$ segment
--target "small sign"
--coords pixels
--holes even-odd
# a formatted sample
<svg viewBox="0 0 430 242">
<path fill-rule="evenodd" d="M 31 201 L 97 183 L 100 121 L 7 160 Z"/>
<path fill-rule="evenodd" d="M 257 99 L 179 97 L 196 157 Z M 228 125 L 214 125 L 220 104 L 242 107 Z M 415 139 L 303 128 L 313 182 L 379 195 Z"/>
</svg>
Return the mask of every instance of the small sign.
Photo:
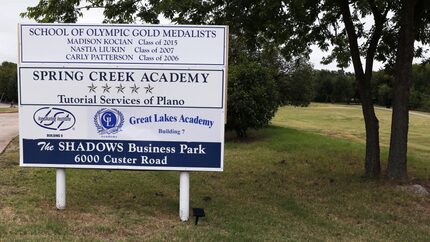
<svg viewBox="0 0 430 242">
<path fill-rule="evenodd" d="M 124 169 L 151 170 L 172 170 L 223 171 L 226 74 L 227 26 L 203 26 L 117 25 L 33 24 L 21 24 L 19 28 L 20 43 L 19 86 L 21 166 L 34 167 Z"/>
</svg>

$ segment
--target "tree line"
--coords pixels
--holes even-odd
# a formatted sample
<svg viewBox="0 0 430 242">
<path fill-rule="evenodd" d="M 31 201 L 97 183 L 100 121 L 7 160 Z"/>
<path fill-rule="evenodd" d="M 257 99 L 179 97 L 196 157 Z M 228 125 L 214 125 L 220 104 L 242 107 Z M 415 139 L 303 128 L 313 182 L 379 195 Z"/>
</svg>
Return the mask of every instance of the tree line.
<svg viewBox="0 0 430 242">
<path fill-rule="evenodd" d="M 314 70 L 312 90 L 312 101 L 315 102 L 340 103 L 359 103 L 360 99 L 353 74 L 341 71 Z M 414 64 L 412 68 L 412 78 L 413 82 L 411 87 L 411 91 L 409 105 L 409 109 L 419 111 L 430 112 L 430 64 L 420 65 L 422 64 Z M 371 81 L 372 88 L 372 99 L 374 104 L 385 107 L 390 108 L 392 107 L 393 94 L 393 75 L 391 70 L 381 70 L 373 73 Z"/>
<path fill-rule="evenodd" d="M 228 98 L 228 128 L 236 131 L 239 137 L 246 136 L 247 128 L 259 128 L 267 125 L 280 105 L 308 106 L 312 102 L 354 104 L 360 104 L 360 97 L 354 74 L 343 71 L 317 70 L 306 60 L 300 59 L 290 62 L 284 61 L 283 65 L 269 65 L 265 63 L 276 63 L 275 59 L 256 58 L 253 62 L 248 59 L 239 63 L 232 63 L 230 68 Z M 409 105 L 410 110 L 430 112 L 430 64 L 423 65 L 415 64 L 413 68 L 411 95 Z M 372 89 L 372 100 L 375 105 L 391 108 L 393 95 L 393 75 L 391 70 L 381 70 L 373 73 L 371 81 Z"/>
</svg>

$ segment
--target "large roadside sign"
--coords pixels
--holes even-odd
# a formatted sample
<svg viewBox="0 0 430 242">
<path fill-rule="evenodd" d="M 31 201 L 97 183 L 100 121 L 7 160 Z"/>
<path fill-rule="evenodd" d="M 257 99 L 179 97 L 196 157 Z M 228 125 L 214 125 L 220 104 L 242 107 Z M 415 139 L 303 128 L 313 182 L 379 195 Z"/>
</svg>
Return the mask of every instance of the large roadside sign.
<svg viewBox="0 0 430 242">
<path fill-rule="evenodd" d="M 223 171 L 224 135 L 228 28 L 224 26 L 200 26 L 178 25 L 171 26 L 149 25 L 87 25 L 65 24 L 20 24 L 19 29 L 19 89 L 21 166 L 31 167 L 81 168 L 197 171 Z"/>
</svg>

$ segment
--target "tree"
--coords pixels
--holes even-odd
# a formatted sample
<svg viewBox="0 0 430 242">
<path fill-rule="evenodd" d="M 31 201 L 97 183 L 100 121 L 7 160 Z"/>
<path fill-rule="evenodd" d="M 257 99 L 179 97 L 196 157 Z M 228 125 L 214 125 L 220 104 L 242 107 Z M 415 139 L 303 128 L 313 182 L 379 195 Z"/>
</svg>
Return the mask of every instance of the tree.
<svg viewBox="0 0 430 242">
<path fill-rule="evenodd" d="M 247 136 L 247 130 L 250 128 L 261 128 L 268 124 L 275 114 L 279 105 L 278 90 L 277 84 L 273 77 L 273 72 L 269 69 L 261 65 L 253 60 L 252 62 L 243 62 L 230 66 L 228 91 L 229 95 L 228 99 L 227 116 L 227 129 L 235 130 L 238 137 L 242 138 Z"/>
<path fill-rule="evenodd" d="M 340 71 L 317 70 L 315 79 L 312 85 L 315 90 L 314 93 L 314 101 L 321 102 L 344 103 L 349 103 L 357 99 L 355 79 L 353 75 Z"/>
<path fill-rule="evenodd" d="M 380 172 L 379 122 L 375 114 L 372 98 L 370 81 L 371 81 L 373 69 L 373 63 L 376 53 L 377 48 L 387 17 L 388 12 L 390 8 L 389 4 L 377 4 L 373 1 L 328 0 L 317 3 L 310 1 L 299 1 L 292 0 L 288 2 L 287 7 L 290 12 L 290 16 L 291 21 L 299 25 L 295 31 L 298 39 L 306 33 L 308 36 L 308 43 L 316 43 L 321 48 L 326 50 L 330 44 L 334 46 L 331 54 L 326 58 L 326 62 L 337 60 L 339 67 L 347 66 L 350 60 L 352 60 L 362 108 L 365 123 L 366 137 L 365 173 L 369 176 L 379 176 Z M 374 24 L 369 31 L 365 31 L 361 17 L 367 16 L 372 14 L 374 19 Z M 361 47 L 358 42 L 359 38 L 365 38 L 364 44 Z M 365 56 L 365 66 L 364 68 L 361 60 L 361 56 Z M 338 18 L 342 19 L 342 24 L 339 24 Z"/>
<path fill-rule="evenodd" d="M 313 85 L 314 91 L 315 89 L 315 94 L 314 101 L 321 102 L 333 102 L 333 99 L 332 94 L 333 96 L 334 83 L 336 76 L 334 72 L 326 70 L 319 70 L 318 72 L 317 70 L 315 81 Z"/>
<path fill-rule="evenodd" d="M 399 19 L 398 23 L 399 27 L 398 42 L 396 53 L 395 69 L 393 105 L 391 132 L 388 164 L 387 171 L 387 176 L 395 179 L 407 177 L 407 147 L 409 120 L 409 104 L 410 90 L 412 83 L 412 62 L 414 55 L 414 44 L 416 40 L 420 41 L 424 43 L 429 43 L 430 39 L 430 35 L 427 30 L 430 24 L 430 2 L 423 0 L 402 0 L 399 5 L 400 7 L 397 15 Z"/>
<path fill-rule="evenodd" d="M 392 89 L 389 85 L 385 83 L 377 87 L 377 95 L 378 103 L 388 108 L 391 106 L 392 98 Z"/>
<path fill-rule="evenodd" d="M 17 103 L 18 99 L 17 82 L 17 68 L 15 63 L 7 62 L 3 62 L 0 67 L 0 101 L 12 102 Z"/>
<path fill-rule="evenodd" d="M 411 109 L 420 110 L 430 112 L 430 64 L 418 65 L 416 63 L 413 67 L 412 79 L 413 81 L 413 86 L 411 89 L 410 105 L 409 105 Z"/>
<path fill-rule="evenodd" d="M 80 0 L 51 1 L 41 0 L 37 6 L 29 8 L 25 15 L 42 22 L 74 22 L 84 8 L 103 7 L 107 22 L 124 22 L 141 21 L 158 23 L 157 15 L 162 14 L 176 23 L 205 24 L 226 24 L 230 26 L 231 35 L 241 39 L 248 50 L 259 50 L 268 42 L 279 47 L 287 61 L 290 57 L 310 54 L 310 44 L 317 44 L 321 49 L 326 50 L 333 46 L 331 53 L 324 59 L 326 63 L 336 60 L 339 67 L 344 67 L 352 63 L 358 88 L 365 123 L 366 137 L 365 173 L 370 176 L 380 176 L 379 122 L 375 114 L 372 96 L 372 85 L 373 61 L 377 59 L 391 65 L 395 64 L 396 75 L 394 84 L 392 133 L 390 145 L 390 156 L 388 170 L 388 176 L 395 178 L 404 177 L 406 173 L 406 161 L 408 122 L 408 103 L 412 57 L 422 54 L 422 48 L 413 49 L 415 40 L 428 45 L 430 38 L 428 28 L 430 21 L 430 2 L 423 0 L 395 0 L 391 1 L 373 0 L 287 0 L 283 1 L 263 0 L 233 1 L 227 0 L 189 1 L 153 0 L 146 1 L 130 0 L 104 0 L 86 1 L 81 7 Z M 367 18 L 373 21 L 370 27 L 366 26 Z"/>
<path fill-rule="evenodd" d="M 277 79 L 279 84 L 280 100 L 282 105 L 304 106 L 308 106 L 313 98 L 313 92 L 312 85 L 314 81 L 315 77 L 315 72 L 312 65 L 306 60 L 302 58 L 299 58 L 291 63 L 290 62 L 290 67 L 284 72 L 282 72 L 282 75 L 278 75 Z"/>
<path fill-rule="evenodd" d="M 352 79 L 344 73 L 343 72 L 339 72 L 335 74 L 335 79 L 333 85 L 333 98 L 334 102 L 338 102 L 349 103 L 353 98 L 355 91 L 355 83 L 353 77 Z"/>
</svg>

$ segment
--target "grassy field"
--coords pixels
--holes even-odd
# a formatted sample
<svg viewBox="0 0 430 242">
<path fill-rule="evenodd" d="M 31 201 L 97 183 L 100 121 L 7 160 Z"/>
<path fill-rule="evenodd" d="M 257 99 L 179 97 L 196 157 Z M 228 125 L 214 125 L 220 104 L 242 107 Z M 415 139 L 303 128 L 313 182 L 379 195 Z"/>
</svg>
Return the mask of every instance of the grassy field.
<svg viewBox="0 0 430 242">
<path fill-rule="evenodd" d="M 0 241 L 92 241 L 96 240 L 137 241 L 147 240 L 152 241 L 427 241 L 430 237 L 430 198 L 404 191 L 397 185 L 383 180 L 368 180 L 362 177 L 364 148 L 359 129 L 350 126 L 359 125 L 360 115 L 340 105 L 338 113 L 331 113 L 330 106 L 313 106 L 304 109 L 282 108 L 273 122 L 277 125 L 258 131 L 250 132 L 250 139 L 243 141 L 227 139 L 225 155 L 225 171 L 221 173 L 191 172 L 191 207 L 204 207 L 207 214 L 196 227 L 192 221 L 181 223 L 178 218 L 178 172 L 148 172 L 85 170 L 68 170 L 67 210 L 61 211 L 55 210 L 55 169 L 26 169 L 18 167 L 17 143 L 16 139 L 0 157 Z M 429 179 L 428 162 L 425 152 L 417 148 L 411 154 L 411 166 L 423 168 L 411 169 L 410 173 L 416 183 L 427 185 Z M 320 118 L 315 112 L 321 112 L 321 123 L 311 118 Z M 307 130 L 328 134 L 336 137 L 311 133 Z M 294 125 L 301 130 L 281 126 Z"/>
<path fill-rule="evenodd" d="M 313 132 L 346 139 L 365 144 L 365 134 L 364 123 L 360 105 L 336 105 L 330 104 L 312 103 L 308 108 L 299 108 L 290 106 L 282 107 L 278 112 L 272 123 L 275 125 Z M 411 112 L 410 116 L 409 139 L 408 146 L 409 154 L 413 154 L 410 159 L 419 158 L 423 161 L 430 162 L 430 113 Z M 380 141 L 382 147 L 388 148 L 389 144 L 391 124 L 391 110 L 383 108 L 377 108 L 376 113 L 380 123 Z M 383 151 L 383 159 L 387 160 L 387 152 Z"/>
</svg>

